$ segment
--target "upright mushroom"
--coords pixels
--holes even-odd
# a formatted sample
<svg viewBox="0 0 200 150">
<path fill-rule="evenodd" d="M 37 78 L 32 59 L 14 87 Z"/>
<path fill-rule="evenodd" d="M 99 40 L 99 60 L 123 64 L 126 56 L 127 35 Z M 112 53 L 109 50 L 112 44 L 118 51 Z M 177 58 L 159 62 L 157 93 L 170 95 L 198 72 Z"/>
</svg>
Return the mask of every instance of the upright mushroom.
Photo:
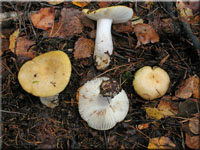
<svg viewBox="0 0 200 150">
<path fill-rule="evenodd" d="M 149 66 L 144 66 L 137 71 L 134 76 L 133 85 L 134 89 L 138 95 L 147 100 L 152 100 L 161 97 L 166 93 L 168 89 L 170 84 L 170 80 L 169 76 L 166 71 L 161 68 L 156 66 L 153 67 Z"/>
<path fill-rule="evenodd" d="M 133 10 L 131 8 L 124 6 L 113 6 L 105 8 L 100 8 L 100 9 L 93 11 L 88 10 L 90 9 L 84 9 L 83 11 L 87 17 L 93 20 L 96 20 L 97 22 L 97 27 L 95 44 L 94 57 L 96 65 L 96 67 L 98 70 L 102 70 L 109 66 L 110 60 L 110 55 L 112 55 L 113 49 L 113 45 L 111 31 L 111 27 L 112 23 L 116 24 L 117 23 L 121 23 L 126 22 L 131 18 L 133 14 Z"/>
<path fill-rule="evenodd" d="M 18 78 L 19 82 L 24 90 L 27 92 L 32 94 L 32 95 L 40 97 L 41 102 L 48 107 L 53 108 L 57 106 L 58 104 L 58 95 L 67 85 L 70 79 L 71 73 L 71 64 L 70 60 L 67 55 L 64 52 L 58 50 L 54 51 L 48 52 L 36 57 L 35 58 L 31 60 L 26 62 L 20 69 L 18 74 Z"/>
<path fill-rule="evenodd" d="M 100 77 L 102 78 L 97 78 L 87 82 L 81 87 L 79 89 L 77 93 L 78 104 L 79 112 L 82 118 L 87 122 L 90 127 L 95 129 L 98 130 L 107 130 L 113 128 L 116 124 L 118 122 L 123 121 L 126 116 L 128 112 L 129 106 L 129 101 L 127 96 L 124 90 L 121 90 L 119 84 L 114 80 L 107 77 Z"/>
</svg>

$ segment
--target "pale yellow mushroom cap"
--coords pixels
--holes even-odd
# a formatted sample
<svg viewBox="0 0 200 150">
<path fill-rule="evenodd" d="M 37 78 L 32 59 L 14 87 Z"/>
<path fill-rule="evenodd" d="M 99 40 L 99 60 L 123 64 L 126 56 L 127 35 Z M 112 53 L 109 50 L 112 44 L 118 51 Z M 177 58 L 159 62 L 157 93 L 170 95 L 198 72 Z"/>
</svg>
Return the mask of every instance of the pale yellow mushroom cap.
<svg viewBox="0 0 200 150">
<path fill-rule="evenodd" d="M 166 93 L 168 89 L 170 84 L 170 80 L 169 76 L 166 71 L 161 68 L 156 66 L 152 67 L 148 66 L 146 66 L 140 69 L 136 72 L 134 77 L 133 84 L 134 89 L 138 95 L 147 100 L 152 100 L 161 97 Z"/>
<path fill-rule="evenodd" d="M 69 57 L 64 52 L 57 50 L 53 51 L 42 54 L 42 55 L 38 56 L 31 60 L 26 62 L 20 69 L 18 74 L 18 78 L 19 82 L 24 90 L 31 94 L 35 96 L 42 97 L 46 97 L 55 95 L 59 93 L 64 90 L 64 89 L 67 85 L 70 79 L 71 73 L 71 63 Z"/>
<path fill-rule="evenodd" d="M 133 10 L 130 8 L 125 6 L 121 6 L 120 5 L 116 6 L 113 6 L 104 8 L 100 8 L 100 9 L 93 11 L 88 10 L 90 9 L 83 9 L 83 13 L 85 13 L 85 15 L 89 18 L 93 20 L 104 19 L 112 19 L 113 21 L 113 23 L 122 23 L 126 22 L 131 18 L 133 14 Z"/>
</svg>

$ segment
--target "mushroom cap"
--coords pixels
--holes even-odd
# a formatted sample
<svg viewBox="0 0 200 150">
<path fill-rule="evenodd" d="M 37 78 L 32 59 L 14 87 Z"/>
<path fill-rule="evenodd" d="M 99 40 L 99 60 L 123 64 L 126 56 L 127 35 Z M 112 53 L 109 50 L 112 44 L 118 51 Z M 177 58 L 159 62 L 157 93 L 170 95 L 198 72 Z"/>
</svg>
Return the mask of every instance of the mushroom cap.
<svg viewBox="0 0 200 150">
<path fill-rule="evenodd" d="M 42 97 L 46 97 L 55 95 L 59 93 L 64 90 L 64 89 L 67 85 L 70 79 L 71 73 L 71 64 L 70 60 L 67 55 L 63 52 L 58 50 L 54 51 L 53 51 L 42 54 L 29 61 L 26 62 L 20 69 L 18 74 L 18 78 L 19 82 L 24 90 L 31 94 L 35 96 Z"/>
<path fill-rule="evenodd" d="M 152 100 L 161 97 L 166 93 L 168 89 L 170 84 L 170 80 L 169 76 L 166 71 L 161 68 L 156 66 L 152 67 L 148 66 L 144 66 L 144 67 L 140 69 L 136 72 L 134 77 L 133 84 L 134 89 L 138 95 L 147 100 Z"/>
<path fill-rule="evenodd" d="M 106 77 L 100 77 L 102 78 L 97 78 L 86 83 L 78 90 L 79 94 L 78 98 L 79 104 L 79 112 L 82 118 L 87 122 L 90 127 L 95 129 L 98 130 L 107 130 L 113 128 L 116 124 L 118 122 L 123 121 L 126 116 L 128 112 L 129 106 L 129 101 L 127 96 L 124 90 L 121 90 L 117 95 L 112 98 L 104 97 L 100 94 L 100 86 L 102 82 L 102 81 L 106 81 L 110 79 Z M 108 101 L 109 98 L 109 103 Z"/>
<path fill-rule="evenodd" d="M 83 9 L 83 13 L 85 13 L 85 15 L 89 18 L 93 20 L 104 19 L 102 18 L 112 19 L 113 21 L 113 23 L 121 23 L 126 22 L 131 18 L 133 14 L 133 10 L 131 8 L 124 6 L 120 6 L 121 5 L 117 6 L 113 6 L 104 8 L 101 8 L 97 10 L 91 11 L 88 9 Z"/>
</svg>

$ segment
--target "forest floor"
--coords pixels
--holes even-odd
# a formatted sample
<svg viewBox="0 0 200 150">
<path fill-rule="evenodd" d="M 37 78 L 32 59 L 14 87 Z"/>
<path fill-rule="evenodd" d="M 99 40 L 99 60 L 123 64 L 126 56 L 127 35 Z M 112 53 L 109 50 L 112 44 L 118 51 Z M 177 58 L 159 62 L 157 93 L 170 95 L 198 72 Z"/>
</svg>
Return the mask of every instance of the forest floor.
<svg viewBox="0 0 200 150">
<path fill-rule="evenodd" d="M 199 149 L 199 128 L 198 124 L 199 114 L 199 95 L 194 93 L 194 87 L 189 86 L 188 79 L 192 80 L 199 91 L 200 63 L 200 52 L 199 43 L 200 35 L 199 18 L 193 21 L 185 23 L 180 17 L 175 2 L 154 2 L 150 3 L 140 2 L 136 3 L 130 2 L 90 2 L 85 7 L 80 7 L 70 2 L 64 2 L 57 5 L 53 5 L 46 2 L 20 2 L 1 2 L 2 13 L 18 12 L 19 18 L 2 22 L 1 39 L 2 43 L 1 50 L 1 78 L 2 82 L 1 89 L 1 139 L 3 148 L 22 148 L 26 149 L 31 148 L 46 149 L 55 148 L 62 149 L 66 148 L 79 149 L 102 149 L 106 148 L 113 149 L 123 149 L 128 148 L 132 149 L 155 148 L 165 148 L 182 149 L 186 148 Z M 159 42 L 153 43 L 142 44 L 136 48 L 137 42 L 137 37 L 133 31 L 133 25 L 134 19 L 120 26 L 116 25 L 112 25 L 112 34 L 114 50 L 110 66 L 105 71 L 98 71 L 95 67 L 92 53 L 88 52 L 89 57 L 77 56 L 75 57 L 74 53 L 78 48 L 75 46 L 78 39 L 82 37 L 88 40 L 95 42 L 95 37 L 96 21 L 88 22 L 80 18 L 81 12 L 83 8 L 96 9 L 102 7 L 114 6 L 116 5 L 123 5 L 132 8 L 136 15 L 140 17 L 144 23 L 151 25 L 159 35 Z M 78 103 L 76 97 L 76 93 L 79 87 L 96 76 L 107 76 L 118 81 L 120 85 L 126 92 L 128 96 L 130 105 L 128 113 L 125 119 L 113 128 L 104 132 L 92 129 L 87 124 L 81 117 L 78 110 Z M 20 67 L 29 59 L 46 52 L 59 49 L 64 52 L 69 56 L 72 66 L 72 74 L 68 85 L 59 95 L 59 105 L 52 109 L 45 106 L 40 102 L 39 98 L 27 93 L 21 86 L 17 78 Z M 132 85 L 134 77 L 134 73 L 143 66 L 158 66 L 164 69 L 169 75 L 171 81 L 170 86 L 166 94 L 162 97 L 151 101 L 145 100 L 136 94 Z M 62 12 L 67 10 L 71 16 L 64 16 L 67 18 L 71 17 L 74 22 L 70 20 L 71 26 L 67 26 L 69 31 L 61 26 L 63 32 L 56 36 L 56 32 L 60 32 L 58 28 L 50 30 L 36 28 L 31 21 L 30 14 L 38 11 L 42 8 L 52 8 L 55 15 L 55 21 L 59 21 L 61 15 L 64 19 Z M 159 118 L 151 114 L 147 114 L 145 107 L 154 108 L 160 111 L 158 106 L 163 102 L 164 104 L 173 115 L 168 113 Z M 14 43 L 14 48 L 11 50 L 9 37 L 19 28 L 19 33 Z M 199 9 L 189 7 L 193 13 L 192 19 L 197 16 L 199 17 Z M 19 42 L 25 51 L 23 54 L 18 52 L 17 42 Z M 28 45 L 24 39 L 24 43 L 20 43 L 20 37 L 25 37 L 29 40 Z M 55 36 L 50 36 L 49 32 L 52 32 Z M 30 40 L 34 43 L 30 48 Z M 190 7 L 189 3 L 184 6 Z"/>
</svg>

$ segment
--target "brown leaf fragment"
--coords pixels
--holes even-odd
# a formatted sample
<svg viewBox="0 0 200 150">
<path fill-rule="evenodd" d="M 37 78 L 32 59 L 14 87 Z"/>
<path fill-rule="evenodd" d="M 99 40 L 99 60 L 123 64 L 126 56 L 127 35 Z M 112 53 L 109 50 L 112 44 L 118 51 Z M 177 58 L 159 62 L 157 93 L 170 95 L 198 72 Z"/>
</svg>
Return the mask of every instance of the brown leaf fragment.
<svg viewBox="0 0 200 150">
<path fill-rule="evenodd" d="M 33 13 L 32 13 L 30 17 L 32 22 L 35 27 L 40 29 L 47 30 L 53 26 L 55 17 L 55 12 L 53 7 L 49 8 L 41 8 L 39 12 Z"/>
<path fill-rule="evenodd" d="M 194 85 L 193 90 L 193 97 L 198 99 L 199 97 L 200 99 L 200 79 L 196 74 L 194 77 L 194 81 L 193 85 L 194 83 L 193 87 Z"/>
<path fill-rule="evenodd" d="M 199 143 L 200 139 L 200 136 L 190 136 L 189 133 L 186 132 L 185 135 L 186 137 L 185 142 L 188 147 L 192 149 L 200 149 L 200 141 Z"/>
<path fill-rule="evenodd" d="M 49 29 L 46 34 L 50 37 L 57 37 L 62 38 L 73 37 L 74 35 L 82 33 L 83 29 L 83 26 L 79 18 L 79 17 L 82 12 L 81 13 L 78 9 L 74 9 L 70 8 L 69 9 L 63 8 L 61 12 L 61 19 L 60 17 L 59 22 L 55 23 L 52 29 Z"/>
<path fill-rule="evenodd" d="M 163 137 L 159 137 L 150 139 L 148 147 L 148 149 L 167 149 L 174 148 L 177 146 L 167 137 L 161 136 Z"/>
<path fill-rule="evenodd" d="M 129 21 L 125 23 L 115 24 L 113 26 L 113 30 L 116 32 L 132 32 L 133 28 L 132 30 L 132 25 L 130 21 Z"/>
<path fill-rule="evenodd" d="M 160 110 L 165 117 L 170 116 L 172 116 L 178 113 L 178 108 L 176 109 L 175 110 L 172 106 L 172 101 L 166 100 L 161 99 L 160 103 L 159 103 L 157 108 Z"/>
<path fill-rule="evenodd" d="M 137 43 L 136 48 L 138 48 L 141 44 L 145 44 L 143 45 L 150 43 L 150 42 L 152 43 L 159 42 L 159 36 L 155 31 L 152 26 L 151 26 L 147 24 L 136 24 L 134 27 L 134 33 L 136 34 L 138 42 Z"/>
<path fill-rule="evenodd" d="M 95 27 L 95 21 L 92 20 L 87 17 L 86 16 L 86 15 L 82 13 L 80 16 L 81 24 L 82 22 L 83 26 L 88 27 L 92 29 L 96 28 Z"/>
<path fill-rule="evenodd" d="M 109 7 L 111 4 L 111 2 L 101 1 L 99 1 L 98 4 L 100 8 L 102 8 Z"/>
<path fill-rule="evenodd" d="M 75 47 L 74 56 L 76 60 L 78 59 L 90 57 L 92 55 L 94 48 L 94 42 L 93 40 L 82 37 L 81 36 L 78 40 L 77 42 L 76 40 Z"/>
<path fill-rule="evenodd" d="M 145 124 L 140 124 L 137 126 L 139 130 L 141 130 L 145 129 L 149 127 L 149 123 L 143 123 Z"/>
<path fill-rule="evenodd" d="M 192 117 L 189 121 L 189 127 L 190 131 L 194 134 L 199 134 L 200 132 L 199 128 L 200 129 L 199 119 L 196 117 Z"/>
<path fill-rule="evenodd" d="M 179 87 L 175 92 L 175 96 L 179 97 L 180 98 L 186 99 L 191 97 L 192 95 L 193 89 L 194 85 L 193 87 L 194 83 L 194 76 L 191 77 L 185 80 L 181 83 Z"/>
</svg>

